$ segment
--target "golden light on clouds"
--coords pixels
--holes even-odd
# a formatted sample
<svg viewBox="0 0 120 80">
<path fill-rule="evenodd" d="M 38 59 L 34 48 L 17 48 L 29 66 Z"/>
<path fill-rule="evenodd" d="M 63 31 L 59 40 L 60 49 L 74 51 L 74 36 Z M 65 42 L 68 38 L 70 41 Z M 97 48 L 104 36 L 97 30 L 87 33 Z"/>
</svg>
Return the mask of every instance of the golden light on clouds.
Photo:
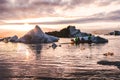
<svg viewBox="0 0 120 80">
<path fill-rule="evenodd" d="M 34 26 L 27 24 L 23 24 L 25 25 L 1 25 L 0 28 L 2 29 L 13 30 L 26 31 L 30 30 L 34 28 Z"/>
<path fill-rule="evenodd" d="M 103 25 L 99 24 L 99 26 L 105 25 L 108 24 L 108 26 L 113 26 L 119 25 L 120 19 L 119 15 L 120 13 L 120 0 L 0 0 L 0 15 L 0 23 L 3 24 L 0 28 L 9 29 L 26 30 L 32 29 L 34 27 L 31 25 L 39 25 L 43 27 L 51 27 L 51 26 L 55 28 L 56 25 L 56 28 L 67 25 L 71 25 L 71 24 L 76 26 L 78 23 L 79 25 L 80 26 L 84 25 L 85 26 L 89 25 L 98 26 L 97 22 L 98 23 L 103 23 L 101 24 Z M 26 24 L 28 25 L 23 25 Z M 109 25 L 110 24 L 112 25 Z M 24 26 L 24 29 L 23 28 Z"/>
</svg>

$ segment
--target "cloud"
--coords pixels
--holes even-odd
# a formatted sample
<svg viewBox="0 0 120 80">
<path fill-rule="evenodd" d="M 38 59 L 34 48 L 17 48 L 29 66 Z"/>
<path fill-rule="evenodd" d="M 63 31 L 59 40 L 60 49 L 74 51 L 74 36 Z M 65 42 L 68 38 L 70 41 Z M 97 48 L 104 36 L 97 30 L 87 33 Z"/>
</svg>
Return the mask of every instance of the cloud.
<svg viewBox="0 0 120 80">
<path fill-rule="evenodd" d="M 71 13 L 71 17 L 72 15 L 72 10 L 76 8 L 77 7 L 82 7 L 94 4 L 94 5 L 101 6 L 105 6 L 115 3 L 115 4 L 119 4 L 120 2 L 119 0 L 0 0 L 0 20 L 11 20 L 18 19 L 16 20 L 30 18 L 48 17 L 55 17 L 64 16 L 64 13 L 69 10 L 71 12 L 67 12 L 67 13 Z M 53 22 L 47 22 L 43 24 L 49 23 L 47 24 L 54 24 L 75 23 L 93 22 L 96 21 L 118 21 L 119 19 L 119 15 L 118 17 L 119 11 L 118 9 L 118 11 L 114 11 L 110 13 L 103 13 L 95 14 L 91 16 L 87 17 L 80 19 L 82 18 L 78 19 L 78 18 L 74 20 L 65 20 Z M 59 11 L 63 14 L 61 14 L 58 12 L 56 11 Z M 77 13 L 76 11 L 75 13 Z"/>
<path fill-rule="evenodd" d="M 27 22 L 30 24 L 53 24 L 51 25 L 58 24 L 72 24 L 72 23 L 76 24 L 74 23 L 79 24 L 89 23 L 96 22 L 119 22 L 120 20 L 120 15 L 119 17 L 120 11 L 120 10 L 115 10 L 117 11 L 113 11 L 109 13 L 103 13 L 95 14 L 85 18 L 83 18 L 71 19 L 73 18 L 69 19 L 71 18 L 63 20 L 53 21 L 39 22 L 33 22 L 35 21 L 31 22 Z M 23 23 L 17 22 L 19 23 L 11 23 L 14 24 L 25 24 Z"/>
<path fill-rule="evenodd" d="M 120 0 L 96 0 L 95 3 L 96 5 L 101 6 L 107 6 L 113 4 L 119 4 L 120 2 Z"/>
<path fill-rule="evenodd" d="M 18 19 L 29 18 L 27 17 L 32 18 L 46 16 L 57 16 L 60 14 L 55 12 L 57 11 L 55 10 L 59 10 L 58 9 L 62 11 L 62 10 L 67 9 L 75 8 L 77 6 L 81 4 L 85 4 L 83 5 L 91 3 L 94 0 L 0 0 L 0 19 Z"/>
<path fill-rule="evenodd" d="M 119 22 L 120 20 L 120 15 L 119 17 L 120 11 L 120 10 L 115 10 L 117 11 L 108 12 L 110 13 L 106 13 L 102 12 L 104 13 L 95 14 L 85 18 L 80 18 L 73 20 L 69 20 L 58 22 L 57 23 L 65 24 L 72 23 L 84 23 L 97 22 Z"/>
<path fill-rule="evenodd" d="M 32 0 L 34 1 L 30 0 L 0 0 L 0 13 L 1 11 L 0 16 L 0 20 L 4 19 L 5 20 L 13 19 L 17 19 L 32 18 L 46 16 L 54 15 L 54 7 L 58 5 L 58 3 L 56 1 L 60 1 L 61 0 L 57 0 L 54 2 L 52 1 L 54 0 Z"/>
<path fill-rule="evenodd" d="M 70 23 L 90 23 L 90 22 L 119 22 L 120 21 L 120 17 L 119 14 L 120 14 L 120 10 L 113 11 L 109 13 L 99 13 L 99 14 L 94 14 L 94 15 L 85 18 L 78 18 L 78 19 L 71 20 L 70 18 L 69 20 L 56 21 L 56 22 L 45 22 L 43 24 L 70 24 Z M 41 24 L 42 24 L 42 23 Z"/>
<path fill-rule="evenodd" d="M 71 0 L 70 3 L 70 4 L 76 6 L 74 5 L 82 4 L 87 5 L 95 2 L 95 0 Z"/>
</svg>

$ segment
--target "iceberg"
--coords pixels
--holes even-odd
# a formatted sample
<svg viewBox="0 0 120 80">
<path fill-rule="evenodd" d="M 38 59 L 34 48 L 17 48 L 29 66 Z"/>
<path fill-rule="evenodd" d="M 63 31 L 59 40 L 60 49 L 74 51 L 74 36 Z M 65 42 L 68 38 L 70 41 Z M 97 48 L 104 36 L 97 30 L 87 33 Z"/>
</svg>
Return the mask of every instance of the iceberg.
<svg viewBox="0 0 120 80">
<path fill-rule="evenodd" d="M 56 42 L 60 39 L 57 37 L 51 36 L 44 33 L 38 25 L 36 25 L 34 29 L 31 30 L 22 37 L 18 39 L 18 42 L 27 43 L 33 44 L 40 43 L 49 43 Z"/>
</svg>

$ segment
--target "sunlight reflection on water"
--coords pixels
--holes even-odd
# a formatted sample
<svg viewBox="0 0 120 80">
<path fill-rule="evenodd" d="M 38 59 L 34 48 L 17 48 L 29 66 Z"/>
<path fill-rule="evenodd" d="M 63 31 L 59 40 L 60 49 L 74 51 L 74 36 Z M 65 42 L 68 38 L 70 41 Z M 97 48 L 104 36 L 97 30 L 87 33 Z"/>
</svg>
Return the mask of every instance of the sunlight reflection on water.
<svg viewBox="0 0 120 80">
<path fill-rule="evenodd" d="M 105 76 L 102 75 L 103 73 L 107 75 L 112 73 L 119 74 L 119 69 L 115 66 L 106 66 L 97 64 L 97 62 L 103 60 L 116 61 L 120 61 L 119 48 L 120 50 L 119 43 L 118 45 L 120 37 L 117 37 L 117 39 L 113 39 L 113 37 L 107 37 L 110 39 L 108 44 L 92 44 L 92 46 L 91 46 L 88 44 L 80 44 L 79 46 L 75 46 L 70 44 L 62 44 L 62 46 L 55 49 L 53 49 L 50 47 L 48 47 L 52 45 L 50 44 L 31 44 L 13 43 L 4 43 L 0 42 L 0 70 L 4 71 L 4 69 L 7 69 L 8 71 L 7 73 L 5 70 L 4 74 L 5 76 L 9 76 L 8 75 L 12 77 L 19 76 L 17 77 L 22 76 L 24 79 L 24 76 L 31 76 L 32 78 L 37 77 L 41 77 L 60 78 L 82 78 L 81 75 L 84 75 L 84 77 L 89 78 L 90 76 L 94 77 L 93 76 L 107 77 L 104 75 Z M 112 56 L 104 56 L 103 54 L 107 52 L 112 52 L 115 54 Z M 71 40 L 69 39 L 61 39 L 57 44 L 61 43 L 62 42 L 67 42 Z M 108 79 L 110 79 L 109 76 Z"/>
</svg>

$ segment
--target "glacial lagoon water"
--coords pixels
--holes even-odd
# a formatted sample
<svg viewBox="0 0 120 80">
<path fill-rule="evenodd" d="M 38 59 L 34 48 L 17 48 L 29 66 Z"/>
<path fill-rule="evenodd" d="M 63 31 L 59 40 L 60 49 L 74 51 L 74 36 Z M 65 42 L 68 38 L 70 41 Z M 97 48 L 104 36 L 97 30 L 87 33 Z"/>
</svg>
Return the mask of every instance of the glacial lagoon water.
<svg viewBox="0 0 120 80">
<path fill-rule="evenodd" d="M 73 45 L 69 44 L 61 44 L 61 47 L 57 47 L 56 49 L 50 48 L 51 44 L 33 44 L 13 43 L 6 43 L 0 42 L 0 80 L 46 80 L 51 80 L 58 79 L 62 80 L 63 79 L 67 79 L 76 80 L 74 79 L 81 80 L 120 80 L 120 37 L 118 36 L 103 36 L 108 39 L 109 39 L 109 43 L 103 44 L 90 44 L 92 45 L 86 44 L 81 44 L 78 46 Z M 58 42 L 56 44 L 60 45 L 60 43 L 65 43 L 70 41 L 71 40 L 67 38 L 63 39 L 63 38 Z M 107 61 L 112 63 L 110 65 L 106 65 L 96 64 L 101 61 Z M 115 54 L 111 56 L 104 56 L 103 54 L 108 52 L 112 52 Z M 117 65 L 116 63 L 117 61 Z"/>
</svg>

